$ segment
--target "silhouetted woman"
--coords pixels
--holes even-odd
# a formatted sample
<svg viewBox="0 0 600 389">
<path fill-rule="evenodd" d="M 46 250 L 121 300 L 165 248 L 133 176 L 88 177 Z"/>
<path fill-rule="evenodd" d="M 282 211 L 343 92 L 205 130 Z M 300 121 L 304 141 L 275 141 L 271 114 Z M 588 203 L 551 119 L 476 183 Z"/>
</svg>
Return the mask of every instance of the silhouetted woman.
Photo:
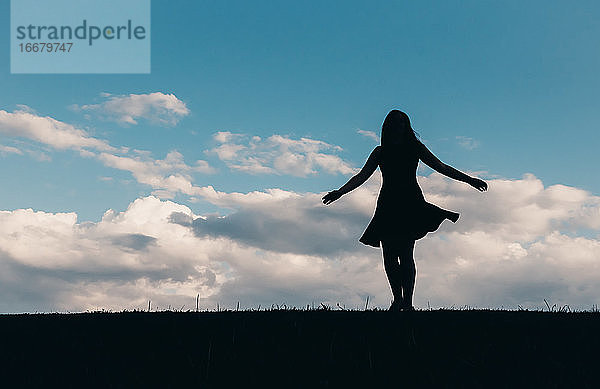
<svg viewBox="0 0 600 389">
<path fill-rule="evenodd" d="M 427 147 L 418 140 L 411 126 L 409 118 L 405 113 L 398 110 L 393 110 L 385 117 L 381 134 L 381 145 L 374 149 L 362 169 L 338 190 L 334 190 L 323 197 L 323 203 L 327 205 L 363 184 L 379 166 L 382 173 L 383 183 L 380 191 L 374 216 L 359 241 L 374 247 L 382 247 L 385 271 L 388 278 L 394 299 L 390 308 L 391 311 L 406 310 L 414 310 L 412 303 L 416 272 L 413 254 L 415 241 L 436 230 L 445 219 L 457 222 L 459 214 L 436 206 L 426 202 L 416 179 L 416 171 L 419 159 L 439 173 L 468 184 L 481 191 L 487 190 L 487 183 L 477 178 L 471 177 L 443 163 L 429 151 Z"/>
</svg>

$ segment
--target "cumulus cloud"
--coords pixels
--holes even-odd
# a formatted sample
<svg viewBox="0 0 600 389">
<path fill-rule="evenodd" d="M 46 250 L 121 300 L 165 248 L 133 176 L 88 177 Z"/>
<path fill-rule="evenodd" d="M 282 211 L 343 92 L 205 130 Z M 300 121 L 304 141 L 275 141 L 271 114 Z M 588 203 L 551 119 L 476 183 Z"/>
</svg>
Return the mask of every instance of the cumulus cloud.
<svg viewBox="0 0 600 389">
<path fill-rule="evenodd" d="M 379 177 L 375 176 L 363 186 L 357 189 L 349 196 L 332 207 L 324 208 L 321 202 L 322 193 L 298 193 L 277 189 L 271 189 L 246 193 L 227 193 L 215 191 L 212 195 L 206 189 L 202 194 L 204 199 L 219 207 L 231 209 L 235 211 L 227 216 L 211 215 L 204 216 L 191 221 L 184 220 L 178 224 L 191 226 L 199 237 L 225 237 L 239 242 L 266 250 L 287 253 L 310 255 L 326 255 L 357 250 L 361 248 L 356 241 L 356 237 L 369 220 L 375 205 Z"/>
<path fill-rule="evenodd" d="M 600 227 L 600 198 L 580 189 L 559 185 L 544 187 L 540 180 L 529 174 L 518 180 L 491 179 L 489 192 L 482 194 L 461 183 L 451 181 L 436 173 L 419 179 L 428 200 L 461 213 L 458 224 L 445 222 L 439 231 L 418 242 L 416 252 L 419 277 L 417 283 L 416 304 L 424 308 L 429 300 L 433 306 L 518 307 L 541 307 L 544 299 L 573 307 L 588 308 L 598 303 L 596 281 L 600 275 L 600 237 L 578 235 L 579 228 L 596 229 Z M 344 258 L 369 258 L 362 271 L 379 272 L 380 251 L 359 245 L 356 240 L 368 222 L 374 207 L 379 178 L 375 176 L 366 185 L 326 209 L 318 203 L 321 194 L 282 194 L 254 193 L 222 199 L 237 209 L 228 216 L 209 216 L 173 222 L 191 227 L 199 238 L 225 238 L 269 252 L 326 258 L 328 266 L 334 266 L 330 277 L 339 277 L 350 265 Z M 376 303 L 384 305 L 389 297 L 386 281 L 374 272 L 361 278 L 357 273 L 349 277 L 374 296 Z M 351 285 L 339 280 L 337 291 L 346 290 L 344 301 L 356 301 L 356 294 L 350 293 Z M 243 289 L 250 293 L 250 286 L 245 284 Z"/>
<path fill-rule="evenodd" d="M 73 149 L 77 150 L 86 149 L 92 149 L 104 151 L 116 151 L 116 149 L 108 144 L 108 142 L 90 136 L 86 131 L 64 122 L 59 121 L 51 117 L 44 117 L 23 109 L 19 109 L 11 113 L 0 109 L 0 133 L 11 137 L 28 139 L 51 147 L 58 150 Z"/>
<path fill-rule="evenodd" d="M 141 153 L 138 151 L 137 155 L 122 156 L 109 153 L 101 153 L 96 157 L 106 166 L 121 170 L 128 171 L 132 173 L 137 182 L 151 186 L 162 198 L 172 198 L 175 194 L 180 192 L 188 195 L 197 194 L 197 191 L 192 183 L 192 179 L 189 174 L 193 172 L 198 172 L 206 174 L 214 173 L 214 169 L 208 165 L 207 161 L 197 160 L 194 166 L 187 165 L 182 154 L 176 151 L 170 151 L 163 160 L 150 158 L 148 153 Z"/>
<path fill-rule="evenodd" d="M 216 156 L 227 164 L 228 168 L 253 174 L 287 174 L 300 177 L 305 177 L 322 171 L 332 174 L 350 174 L 355 171 L 350 164 L 341 159 L 336 153 L 342 150 L 339 146 L 334 146 L 322 141 L 308 138 L 293 139 L 280 135 L 273 135 L 267 138 L 237 134 L 225 131 L 215 133 L 214 139 L 219 145 L 206 152 Z"/>
<path fill-rule="evenodd" d="M 0 311 L 45 310 L 66 310 L 144 308 L 150 298 L 155 306 L 193 306 L 196 294 L 200 294 L 202 307 L 234 306 L 239 300 L 243 307 L 286 303 L 301 306 L 312 302 L 339 303 L 359 308 L 368 294 L 376 306 L 387 307 L 391 297 L 382 267 L 380 250 L 360 245 L 357 240 L 372 214 L 381 178 L 377 173 L 362 187 L 327 207 L 323 206 L 317 193 L 298 193 L 277 189 L 245 193 L 218 192 L 208 186 L 198 191 L 204 200 L 233 210 L 225 215 L 196 215 L 186 206 L 149 197 L 136 200 L 123 212 L 108 211 L 98 223 L 78 223 L 75 213 L 54 214 L 27 210 L 0 211 Z M 462 213 L 458 223 L 444 222 L 438 231 L 419 241 L 416 246 L 417 276 L 415 304 L 419 307 L 433 306 L 524 307 L 541 308 L 545 300 L 579 309 L 588 309 L 599 303 L 600 253 L 600 198 L 580 189 L 559 185 L 545 187 L 539 179 L 529 174 L 518 180 L 496 179 L 489 181 L 489 191 L 482 194 L 461 183 L 450 181 L 435 173 L 419 180 L 429 201 Z M 596 235 L 579 233 L 581 228 L 596 230 Z"/>
<path fill-rule="evenodd" d="M 243 304 L 268 303 L 308 303 L 313 300 L 322 301 L 328 295 L 343 295 L 330 278 L 333 268 L 326 258 L 310 255 L 283 254 L 271 251 L 266 251 L 225 238 L 198 238 L 189 227 L 172 223 L 172 215 L 193 220 L 197 218 L 187 207 L 152 197 L 135 200 L 124 212 L 107 211 L 101 221 L 96 223 L 78 223 L 75 213 L 58 214 L 21 210 L 0 212 L 0 290 L 3 294 L 0 311 L 30 311 L 143 308 L 151 299 L 154 307 L 181 306 L 193 307 L 196 295 L 200 294 L 202 307 L 213 307 L 219 301 L 221 305 L 240 300 Z M 358 258 L 349 268 L 365 268 L 368 264 L 366 258 Z M 277 290 L 290 293 L 299 292 L 293 301 L 277 294 Z M 246 299 L 244 289 L 249 293 Z"/>
<path fill-rule="evenodd" d="M 188 116 L 190 112 L 185 103 L 179 99 L 173 94 L 166 94 L 159 92 L 145 94 L 113 95 L 105 93 L 101 96 L 107 100 L 99 104 L 73 105 L 71 108 L 75 110 L 97 115 L 104 120 L 114 121 L 123 124 L 136 125 L 140 119 L 144 119 L 150 122 L 165 125 L 176 125 L 183 117 Z"/>
<path fill-rule="evenodd" d="M 371 131 L 358 129 L 357 132 L 359 134 L 366 137 L 371 139 L 378 143 L 380 142 L 380 138 L 379 137 L 375 132 Z"/>
<path fill-rule="evenodd" d="M 192 214 L 188 208 L 177 204 L 150 197 L 133 202 L 126 211 L 118 213 L 109 209 L 99 223 L 77 223 L 77 215 L 73 213 L 53 213 L 37 212 L 30 209 L 0 212 L 0 268 L 0 288 L 4 295 L 22 296 L 22 300 L 11 301 L 3 298 L 0 311 L 29 310 L 84 309 L 108 305 L 115 307 L 120 303 L 125 307 L 141 306 L 150 299 L 177 304 L 181 293 L 188 295 L 199 293 L 206 298 L 217 292 L 226 275 L 218 263 L 211 263 L 209 255 L 211 244 L 191 237 L 188 229 L 168 222 L 169 215 L 174 212 Z M 21 281 L 29 277 L 42 283 Z"/>
</svg>

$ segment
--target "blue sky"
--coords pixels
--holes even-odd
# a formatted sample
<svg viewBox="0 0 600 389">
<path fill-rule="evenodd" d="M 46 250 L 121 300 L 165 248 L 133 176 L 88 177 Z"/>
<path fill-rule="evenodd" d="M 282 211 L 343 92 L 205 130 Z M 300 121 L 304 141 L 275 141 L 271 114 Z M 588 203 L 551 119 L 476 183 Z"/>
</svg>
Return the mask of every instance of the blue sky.
<svg viewBox="0 0 600 389">
<path fill-rule="evenodd" d="M 298 2 L 294 1 L 152 1 L 151 49 L 152 53 L 151 74 L 89 75 L 10 75 L 9 1 L 0 3 L 0 59 L 0 110 L 12 113 L 24 110 L 38 117 L 51 117 L 115 148 L 145 150 L 135 158 L 154 164 L 176 150 L 192 186 L 209 187 L 228 195 L 271 189 L 312 195 L 340 187 L 350 176 L 348 169 L 360 167 L 377 142 L 357 130 L 379 133 L 385 114 L 394 108 L 406 111 L 426 144 L 444 162 L 487 179 L 505 180 L 516 188 L 525 182 L 543 193 L 540 209 L 558 192 L 596 203 L 600 189 L 596 169 L 600 162 L 599 150 L 600 88 L 600 5 L 593 1 L 502 1 L 363 2 L 359 1 Z M 0 152 L 1 210 L 31 209 L 48 213 L 75 212 L 79 222 L 98 222 L 109 208 L 122 213 L 136 200 L 152 194 L 190 209 L 194 216 L 215 213 L 244 212 L 245 202 L 217 200 L 176 190 L 166 194 L 162 185 L 149 185 L 127 169 L 118 169 L 95 149 L 96 156 L 83 156 L 78 148 L 60 149 L 8 131 L 0 132 L 0 144 L 13 150 Z M 161 99 L 171 95 L 180 111 L 152 112 L 134 117 L 136 124 L 116 118 L 106 103 L 112 99 L 152 95 Z M 275 148 L 293 141 L 301 156 L 315 146 L 330 163 L 301 166 L 289 159 L 282 166 Z M 548 238 L 554 229 L 550 227 L 522 241 L 512 235 L 505 237 L 508 251 Z M 269 159 L 262 172 L 240 169 L 241 157 L 246 163 L 256 156 Z M 224 144 L 231 147 L 244 146 L 247 154 L 228 160 L 215 150 Z M 240 134 L 227 139 L 214 137 L 218 132 Z M 366 210 L 357 226 L 362 226 L 371 211 Z M 200 159 L 207 168 L 191 168 Z M 594 221 L 583 226 L 591 230 L 596 234 Z M 5 309 L 20 309 L 17 304 Z"/>
<path fill-rule="evenodd" d="M 22 103 L 45 115 L 90 128 L 113 144 L 146 149 L 159 159 L 175 148 L 189 160 L 204 159 L 212 134 L 220 129 L 264 136 L 276 133 L 317 138 L 344 148 L 341 156 L 359 167 L 375 143 L 356 134 L 357 128 L 378 132 L 385 113 L 392 108 L 405 109 L 417 130 L 439 157 L 458 168 L 516 179 L 529 171 L 548 184 L 561 183 L 600 193 L 600 186 L 594 178 L 600 143 L 595 133 L 599 114 L 597 92 L 600 82 L 597 70 L 600 65 L 598 7 L 595 2 L 451 2 L 410 3 L 406 2 L 332 2 L 307 4 L 295 2 L 153 2 L 152 7 L 152 73 L 148 75 L 10 75 L 8 57 L 0 63 L 0 106 L 7 111 Z M 6 157 L 3 162 L 20 170 L 4 169 L 1 177 L 7 186 L 18 190 L 0 193 L 0 201 L 6 208 L 27 207 L 57 211 L 76 210 L 83 219 L 97 220 L 107 208 L 123 208 L 134 195 L 149 189 L 142 186 L 110 187 L 95 177 L 119 174 L 92 161 L 83 161 L 75 156 L 52 153 L 52 163 L 48 164 L 18 156 Z M 166 129 L 148 123 L 127 127 L 112 123 L 87 121 L 67 108 L 70 104 L 89 104 L 98 101 L 102 92 L 118 95 L 155 92 L 174 93 L 192 112 L 175 127 Z M 281 187 L 302 191 L 322 191 L 342 184 L 344 177 L 310 177 L 299 179 L 278 176 L 252 177 L 228 172 L 199 180 L 225 190 L 247 191 L 264 187 Z M 479 146 L 469 151 L 458 146 L 456 135 L 475 139 Z M 3 25 L 8 26 L 8 2 L 2 2 Z M 1 34 L 0 43 L 7 54 L 8 34 Z"/>
</svg>

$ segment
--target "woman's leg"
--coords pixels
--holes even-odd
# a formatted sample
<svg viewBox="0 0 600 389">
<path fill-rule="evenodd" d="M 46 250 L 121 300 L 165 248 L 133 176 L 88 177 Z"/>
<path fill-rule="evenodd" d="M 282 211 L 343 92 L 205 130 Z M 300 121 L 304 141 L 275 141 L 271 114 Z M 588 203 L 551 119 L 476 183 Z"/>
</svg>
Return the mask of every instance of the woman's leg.
<svg viewBox="0 0 600 389">
<path fill-rule="evenodd" d="M 399 257 L 398 245 L 392 242 L 382 242 L 382 247 L 384 263 L 384 267 L 392 292 L 394 300 L 394 306 L 398 306 L 401 305 L 403 300 L 402 295 L 402 278 L 400 264 L 398 259 Z"/>
<path fill-rule="evenodd" d="M 411 240 L 402 243 L 399 247 L 399 255 L 400 261 L 399 266 L 403 300 L 402 298 L 402 306 L 405 307 L 412 308 L 413 295 L 416 277 L 416 268 L 414 258 L 414 247 L 415 241 Z"/>
</svg>

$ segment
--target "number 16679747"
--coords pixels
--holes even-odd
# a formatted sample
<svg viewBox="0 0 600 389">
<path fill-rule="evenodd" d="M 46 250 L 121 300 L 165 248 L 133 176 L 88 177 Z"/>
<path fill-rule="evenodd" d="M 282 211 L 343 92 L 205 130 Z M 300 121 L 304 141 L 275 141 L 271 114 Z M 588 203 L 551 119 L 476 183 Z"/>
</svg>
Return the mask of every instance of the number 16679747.
<svg viewBox="0 0 600 389">
<path fill-rule="evenodd" d="M 73 42 L 40 42 L 38 43 L 20 43 L 19 48 L 20 52 L 32 53 L 66 53 L 70 52 L 73 45 Z"/>
</svg>

